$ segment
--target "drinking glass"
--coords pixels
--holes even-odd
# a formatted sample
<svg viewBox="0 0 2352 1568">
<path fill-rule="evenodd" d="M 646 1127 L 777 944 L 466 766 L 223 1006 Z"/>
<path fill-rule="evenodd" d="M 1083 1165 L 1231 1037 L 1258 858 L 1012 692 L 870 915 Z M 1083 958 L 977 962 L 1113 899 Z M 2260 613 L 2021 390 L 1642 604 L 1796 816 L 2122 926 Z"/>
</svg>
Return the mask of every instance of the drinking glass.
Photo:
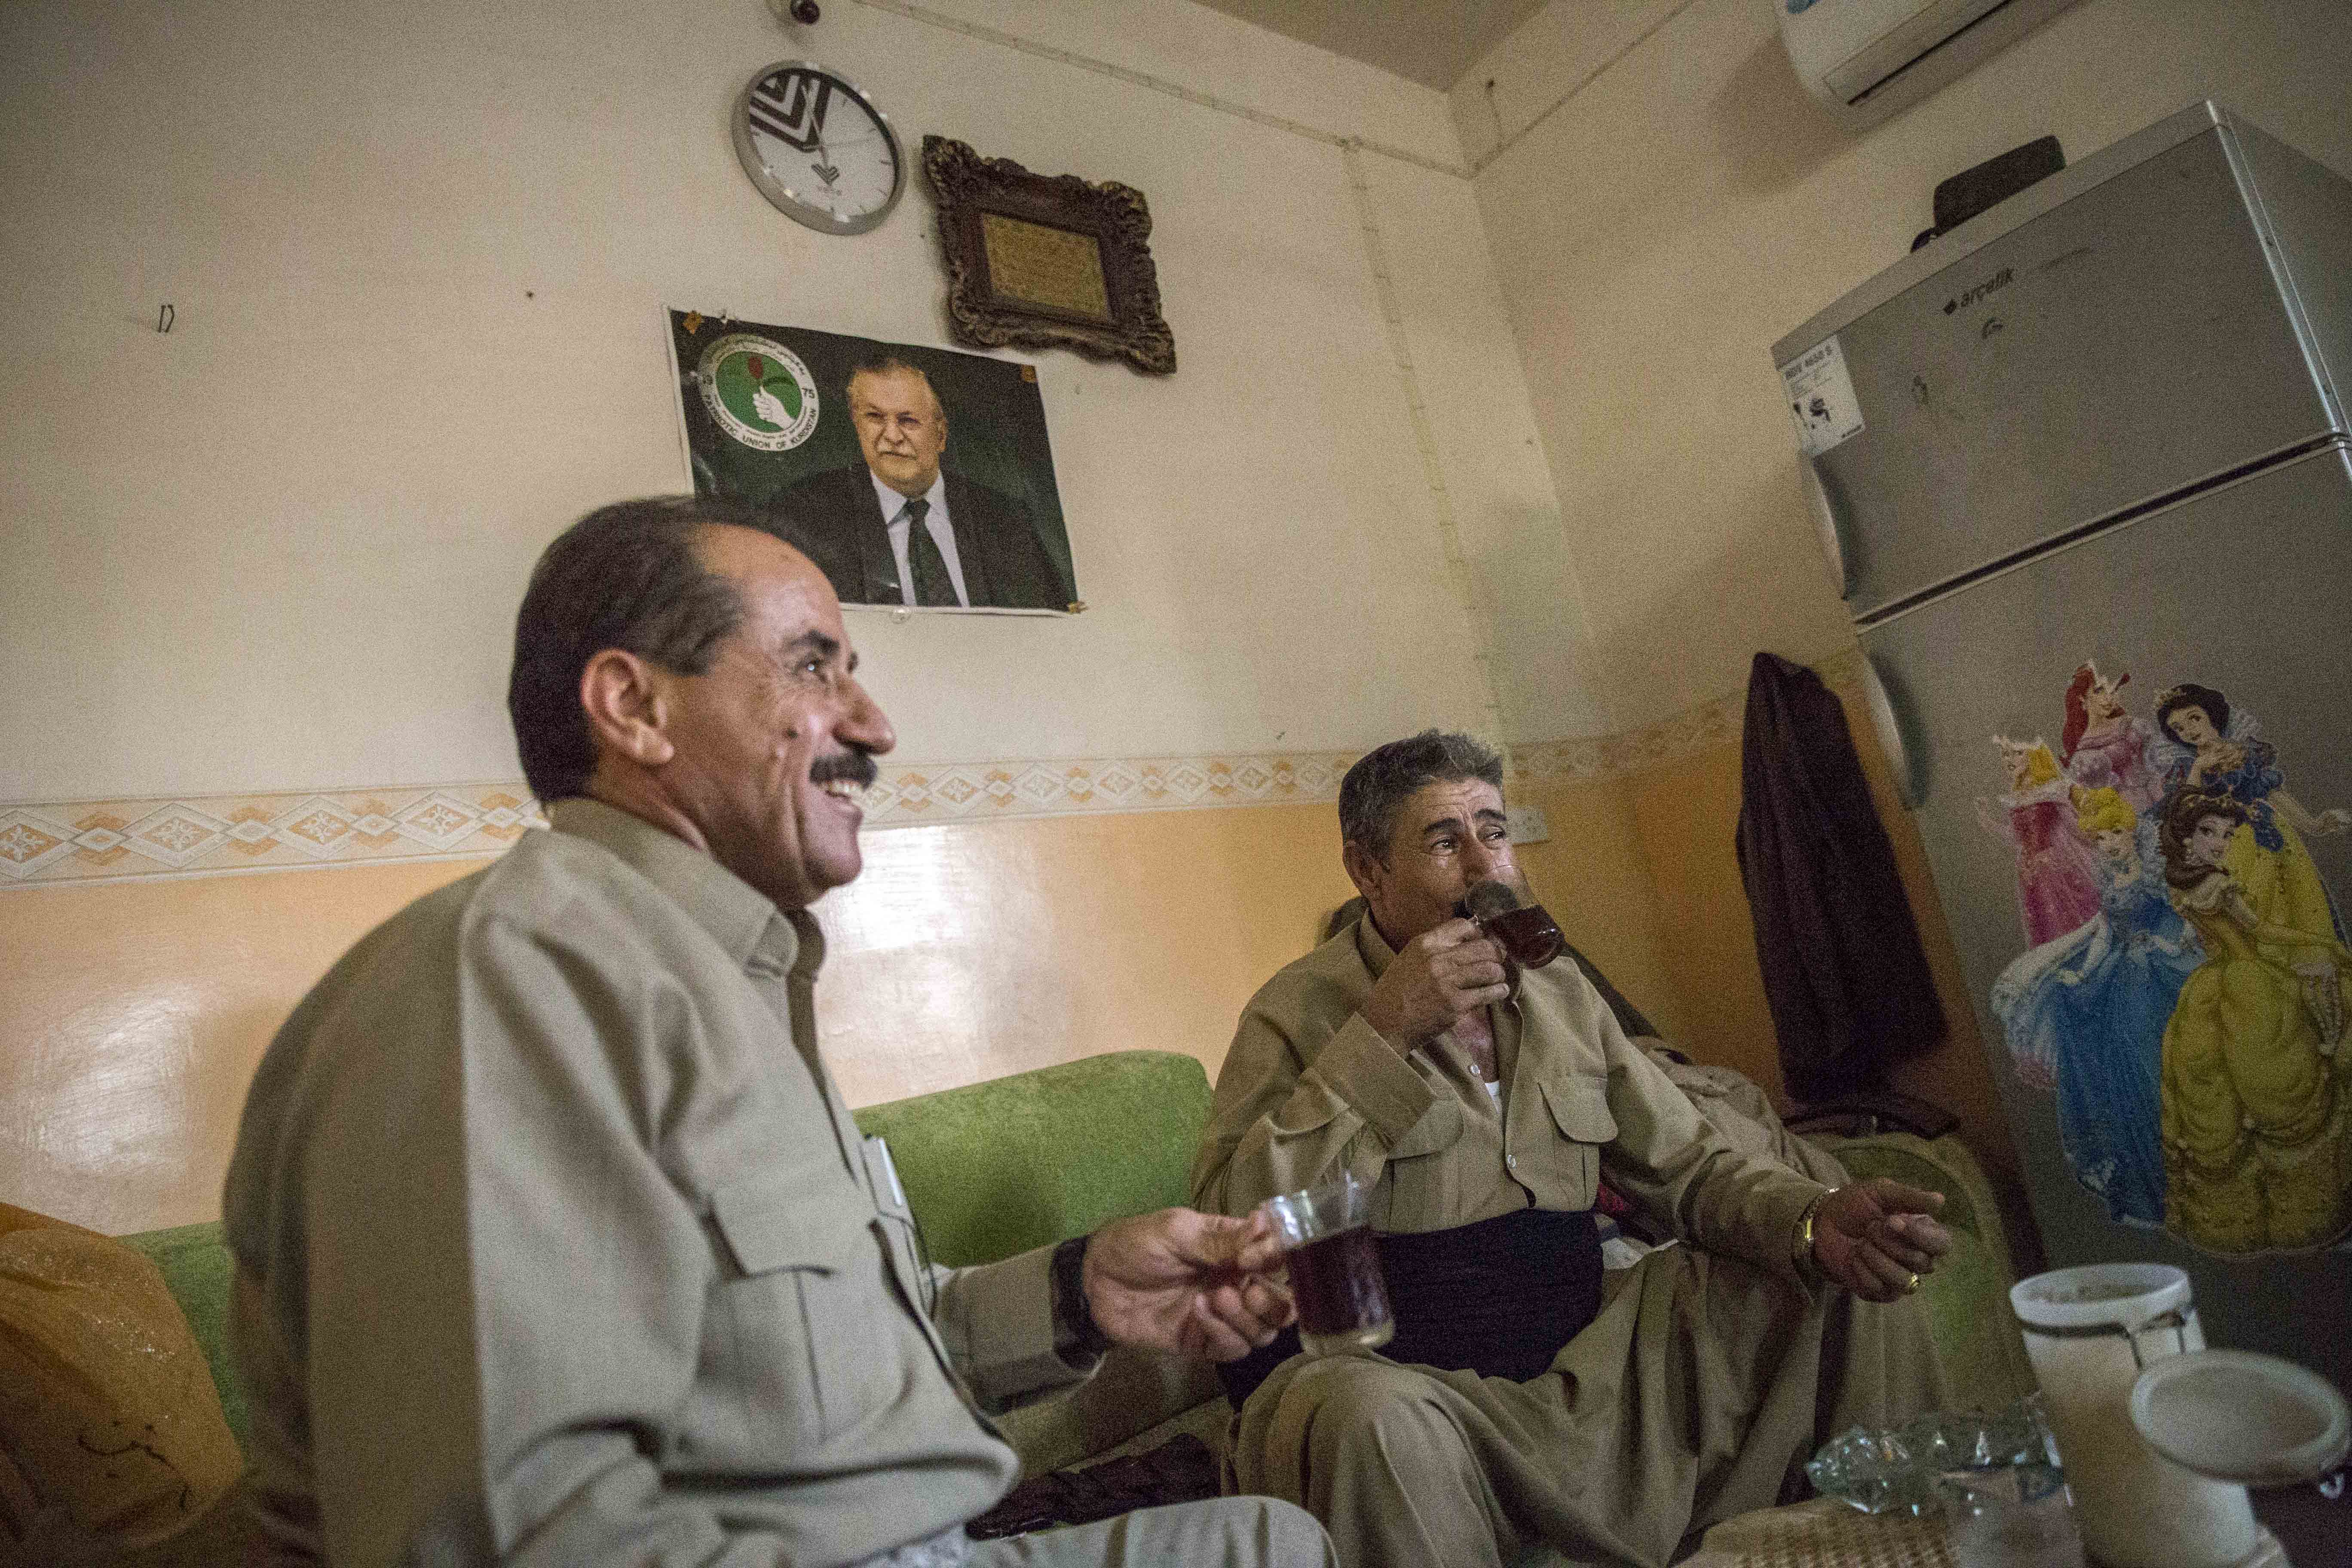
<svg viewBox="0 0 2352 1568">
<path fill-rule="evenodd" d="M 1262 1205 L 1282 1247 L 1297 1312 L 1302 1346 L 1309 1354 L 1320 1355 L 1381 1348 L 1393 1337 L 1394 1322 L 1378 1249 L 1369 1224 L 1370 1189 L 1345 1174 L 1336 1182 L 1269 1198 Z"/>
<path fill-rule="evenodd" d="M 1481 917 L 1476 921 L 1482 935 L 1493 941 L 1523 968 L 1541 968 L 1557 958 L 1565 948 L 1565 939 L 1552 918 L 1540 904 L 1526 904 L 1517 908 Z"/>
</svg>

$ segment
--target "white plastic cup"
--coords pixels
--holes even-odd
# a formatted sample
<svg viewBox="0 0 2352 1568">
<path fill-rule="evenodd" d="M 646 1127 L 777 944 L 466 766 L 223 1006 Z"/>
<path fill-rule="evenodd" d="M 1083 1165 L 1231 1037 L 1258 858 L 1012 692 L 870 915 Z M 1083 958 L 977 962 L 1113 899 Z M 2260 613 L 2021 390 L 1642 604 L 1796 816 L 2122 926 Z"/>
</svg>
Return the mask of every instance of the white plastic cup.
<svg viewBox="0 0 2352 1568">
<path fill-rule="evenodd" d="M 2341 1467 L 2352 1444 L 2352 1407 L 2332 1384 L 2313 1371 L 2282 1358 L 2238 1350 L 2209 1349 L 2158 1361 L 2143 1371 L 2134 1384 L 2129 1405 L 2135 1428 L 2156 1452 L 2200 1476 L 2253 1486 L 2284 1486 L 2319 1481 Z"/>
<path fill-rule="evenodd" d="M 2259 1537 L 2245 1487 L 2200 1478 L 2150 1450 L 2133 1426 L 2129 1403 L 2133 1384 L 2147 1363 L 2204 1348 L 2187 1274 L 2169 1264 L 2117 1263 L 2078 1267 L 2036 1275 L 2011 1287 L 2011 1299 L 2058 1444 L 2084 1546 L 2093 1559 L 2109 1568 L 2231 1568 L 2252 1553 Z"/>
</svg>

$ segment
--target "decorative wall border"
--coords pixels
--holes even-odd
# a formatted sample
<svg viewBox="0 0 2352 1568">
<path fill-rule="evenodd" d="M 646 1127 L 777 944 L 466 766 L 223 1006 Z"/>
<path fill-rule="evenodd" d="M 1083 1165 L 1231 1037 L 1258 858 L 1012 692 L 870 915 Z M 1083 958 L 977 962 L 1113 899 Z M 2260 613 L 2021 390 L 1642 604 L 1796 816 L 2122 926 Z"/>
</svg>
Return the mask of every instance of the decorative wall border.
<svg viewBox="0 0 2352 1568">
<path fill-rule="evenodd" d="M 1599 781 L 1626 775 L 1675 762 L 1714 747 L 1739 742 L 1743 732 L 1746 695 L 1744 691 L 1716 697 L 1648 726 L 1611 736 L 1513 744 L 1508 750 L 1515 773 L 1536 783 Z M 1851 703 L 1860 699 L 1862 658 L 1859 648 L 1849 648 L 1829 658 L 1813 661 L 1811 667 L 1826 685 Z"/>
<path fill-rule="evenodd" d="M 496 856 L 543 816 L 520 780 L 460 785 L 0 805 L 0 886 L 50 885 L 276 868 Z M 1354 752 L 925 764 L 891 768 L 869 789 L 864 803 L 869 826 L 894 828 L 938 822 L 1331 802 Z"/>
<path fill-rule="evenodd" d="M 1738 739 L 1741 732 L 1745 695 L 1719 697 L 1643 729 L 1607 737 L 1558 740 L 1511 746 L 1510 759 L 1520 776 L 1538 783 L 1600 781 L 1639 772 Z"/>
<path fill-rule="evenodd" d="M 471 784 L 0 805 L 0 889 L 279 868 L 495 856 L 543 818 L 520 780 Z M 1333 802 L 1354 751 L 1126 759 L 909 764 L 886 771 L 865 798 L 868 826 L 885 828 L 963 821 Z M 1612 736 L 1520 743 L 1507 749 L 1515 774 L 1528 782 L 1595 781 L 1637 773 L 1739 739 L 1745 694 L 1714 699 L 1640 730 Z M 1860 654 L 1850 651 L 1815 666 L 1832 688 L 1851 698 L 1859 688 Z"/>
<path fill-rule="evenodd" d="M 1328 752 L 1130 759 L 919 764 L 887 771 L 867 794 L 864 805 L 871 826 L 900 826 L 943 821 L 1328 802 L 1336 801 L 1340 779 L 1358 752 Z"/>
<path fill-rule="evenodd" d="M 493 784 L 216 796 L 163 797 L 0 806 L 0 885 L 54 884 L 288 868 L 496 855 L 541 818 L 525 785 L 505 782 Z"/>
</svg>

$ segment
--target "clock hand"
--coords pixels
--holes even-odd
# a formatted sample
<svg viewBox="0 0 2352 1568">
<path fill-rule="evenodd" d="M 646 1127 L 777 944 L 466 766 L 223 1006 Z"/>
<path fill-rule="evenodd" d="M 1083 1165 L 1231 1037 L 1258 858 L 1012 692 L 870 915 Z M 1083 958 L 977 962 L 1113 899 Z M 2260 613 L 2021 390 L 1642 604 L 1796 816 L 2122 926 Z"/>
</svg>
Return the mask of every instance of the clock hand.
<svg viewBox="0 0 2352 1568">
<path fill-rule="evenodd" d="M 819 161 L 811 164 L 812 172 L 816 174 L 829 190 L 834 186 L 840 172 L 829 151 L 820 121 L 811 128 L 816 143 Z"/>
</svg>

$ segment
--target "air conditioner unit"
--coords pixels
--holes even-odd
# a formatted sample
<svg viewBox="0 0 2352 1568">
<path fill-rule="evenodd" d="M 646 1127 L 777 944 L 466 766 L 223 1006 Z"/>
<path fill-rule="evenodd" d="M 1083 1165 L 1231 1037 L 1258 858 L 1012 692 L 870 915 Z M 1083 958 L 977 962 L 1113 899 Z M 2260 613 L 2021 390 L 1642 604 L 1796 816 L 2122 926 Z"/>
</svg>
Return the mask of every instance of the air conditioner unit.
<svg viewBox="0 0 2352 1568">
<path fill-rule="evenodd" d="M 1857 126 L 1875 122 L 1934 92 L 2074 4 L 2075 0 L 1772 0 L 1788 55 L 1805 88 L 1844 121 Z"/>
</svg>

